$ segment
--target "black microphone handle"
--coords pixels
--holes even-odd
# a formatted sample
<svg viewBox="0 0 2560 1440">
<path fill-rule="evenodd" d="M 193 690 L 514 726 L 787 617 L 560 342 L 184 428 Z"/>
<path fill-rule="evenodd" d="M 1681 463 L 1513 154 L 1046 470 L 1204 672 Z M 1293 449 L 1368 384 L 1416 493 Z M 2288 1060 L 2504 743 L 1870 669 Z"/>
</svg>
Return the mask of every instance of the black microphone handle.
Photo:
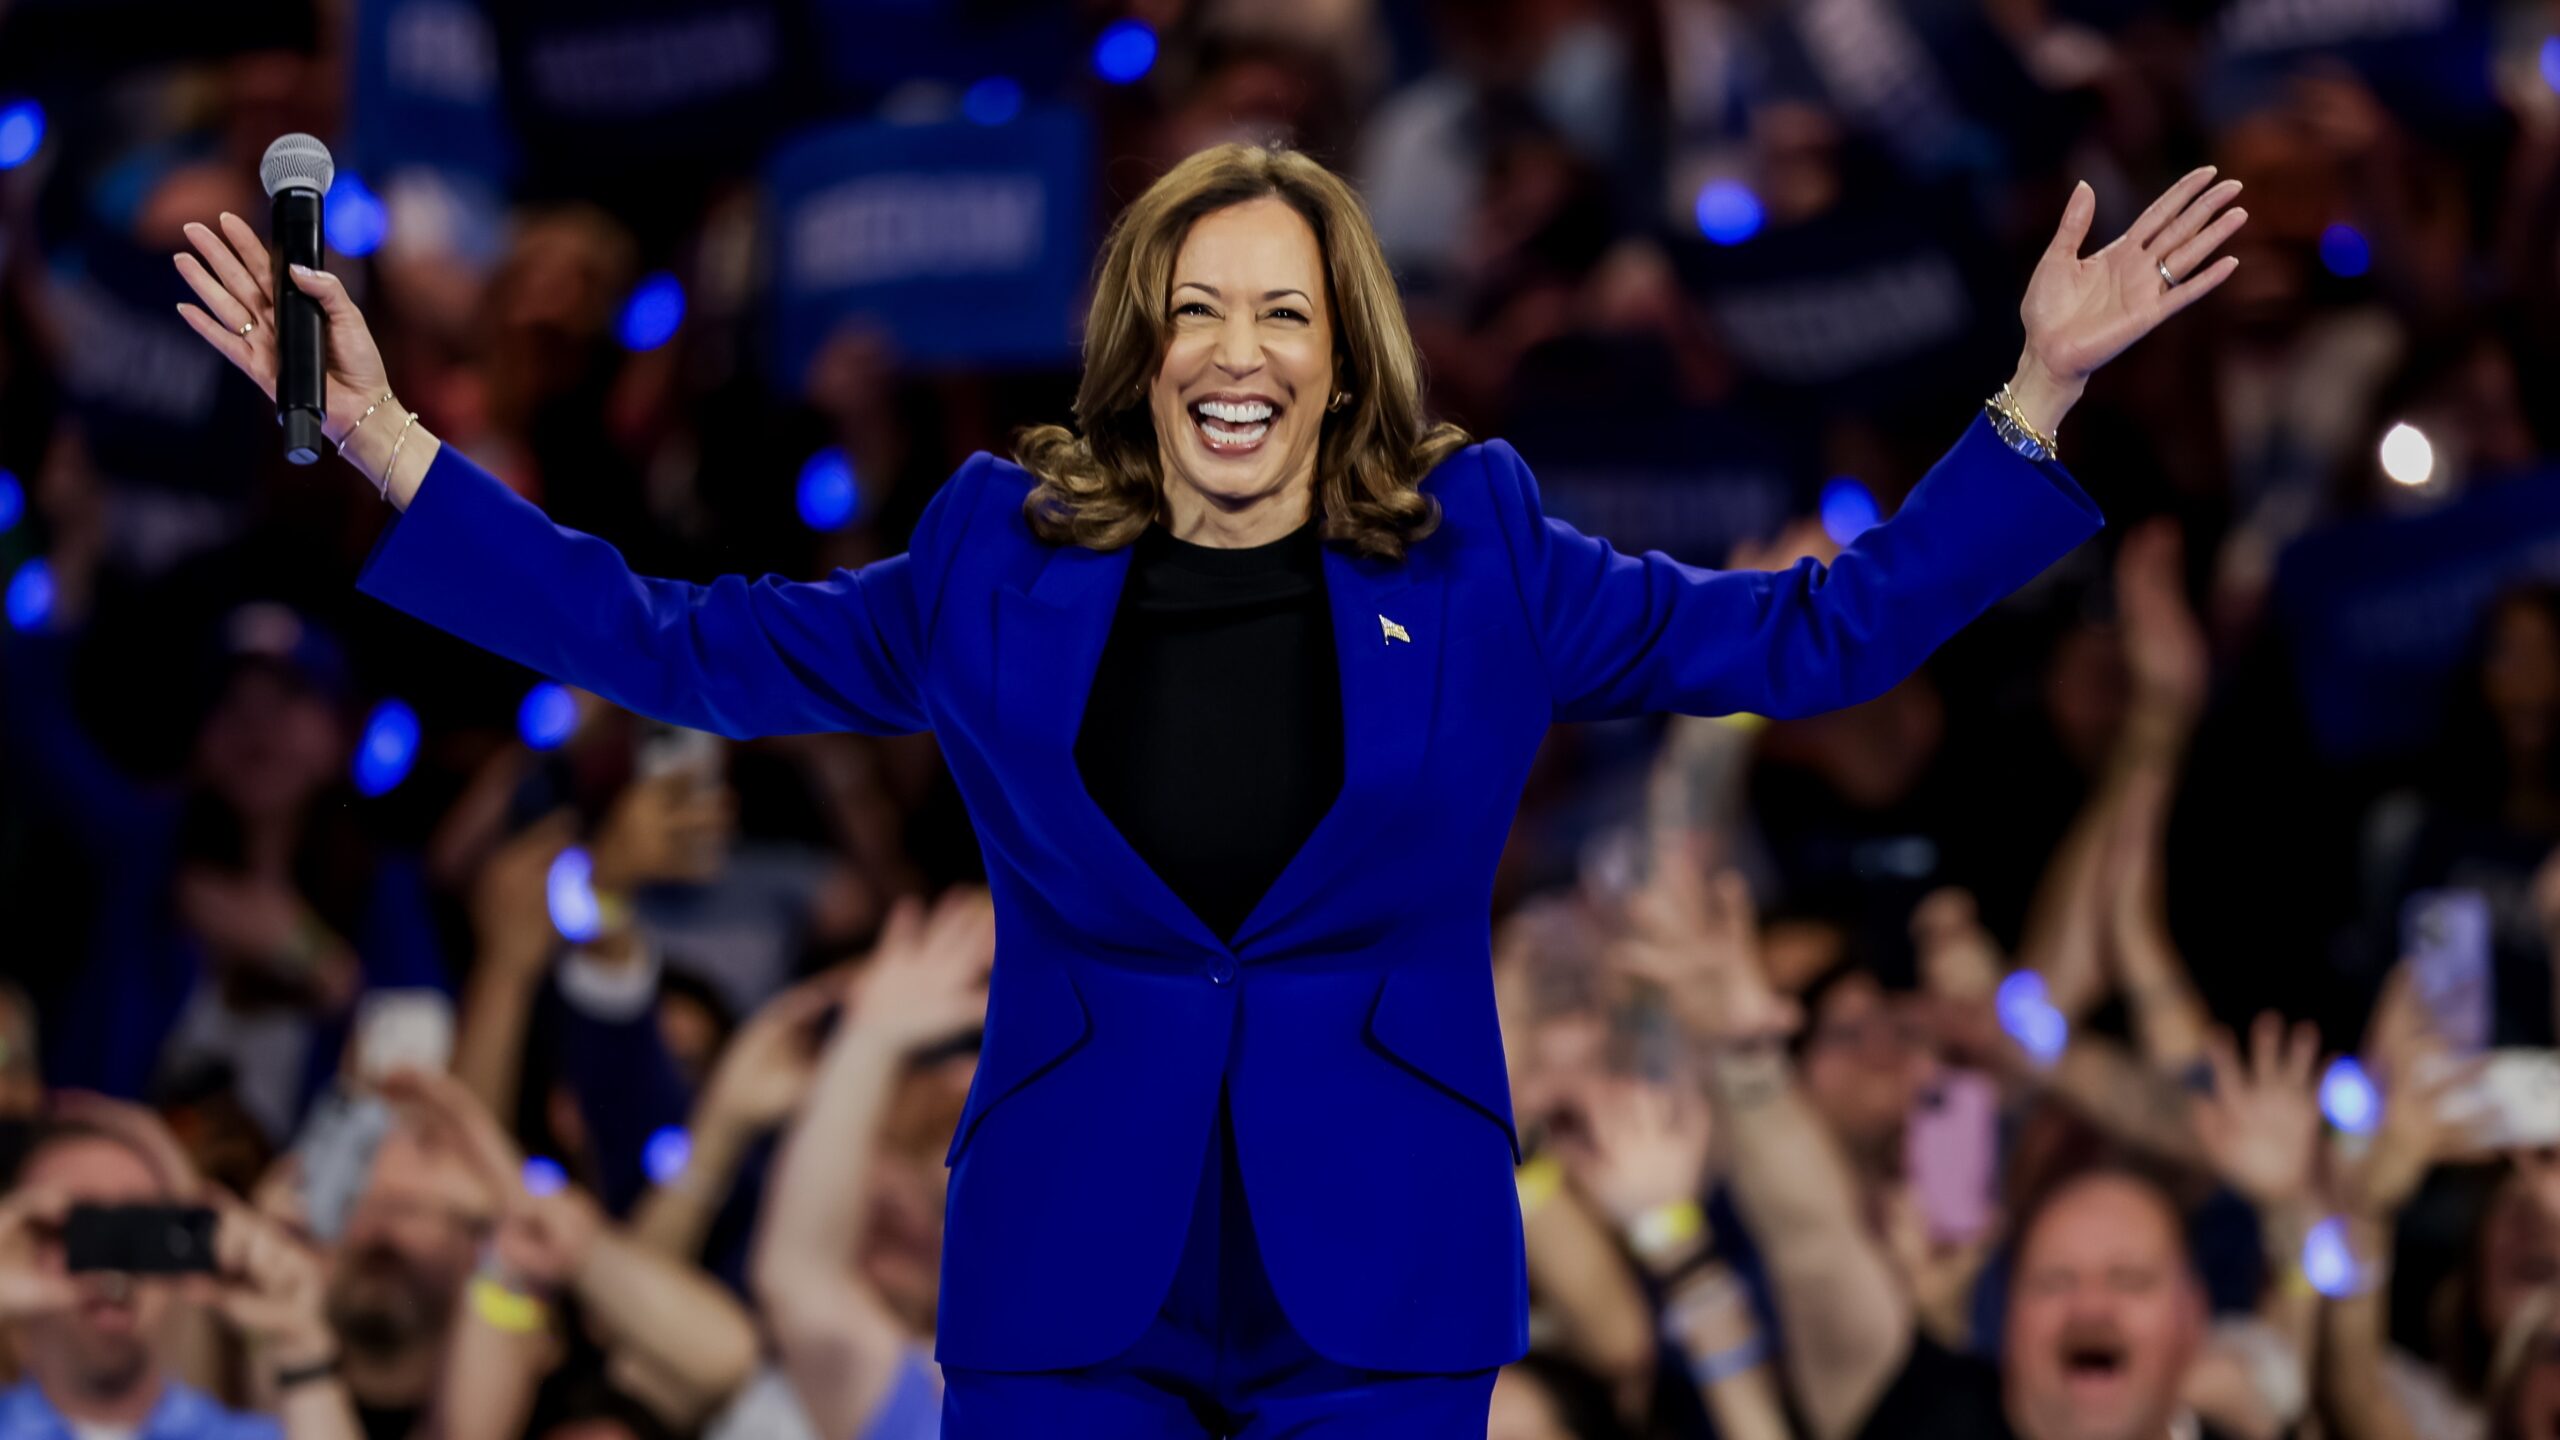
<svg viewBox="0 0 2560 1440">
<path fill-rule="evenodd" d="M 319 192 L 295 185 L 274 195 L 271 225 L 279 364 L 276 397 L 278 422 L 283 429 L 286 458 L 297 466 L 315 463 L 326 449 L 321 423 L 325 411 L 326 319 L 317 299 L 295 286 L 286 270 L 291 264 L 321 269 L 323 205 Z"/>
</svg>

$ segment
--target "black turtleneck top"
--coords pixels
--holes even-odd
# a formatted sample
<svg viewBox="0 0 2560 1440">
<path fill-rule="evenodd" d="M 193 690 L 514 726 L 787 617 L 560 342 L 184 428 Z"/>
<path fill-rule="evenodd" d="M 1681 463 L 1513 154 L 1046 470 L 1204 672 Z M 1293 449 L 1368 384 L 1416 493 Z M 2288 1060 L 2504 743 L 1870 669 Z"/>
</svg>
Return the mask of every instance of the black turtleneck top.
<svg viewBox="0 0 2560 1440">
<path fill-rule="evenodd" d="M 1325 586 L 1318 521 L 1281 539 L 1248 549 L 1219 549 L 1182 541 L 1155 525 L 1136 542 L 1126 582 L 1079 730 L 1076 761 L 1094 801 L 1147 864 L 1220 938 L 1229 940 L 1329 809 L 1343 782 L 1343 740 L 1337 660 Z"/>
</svg>

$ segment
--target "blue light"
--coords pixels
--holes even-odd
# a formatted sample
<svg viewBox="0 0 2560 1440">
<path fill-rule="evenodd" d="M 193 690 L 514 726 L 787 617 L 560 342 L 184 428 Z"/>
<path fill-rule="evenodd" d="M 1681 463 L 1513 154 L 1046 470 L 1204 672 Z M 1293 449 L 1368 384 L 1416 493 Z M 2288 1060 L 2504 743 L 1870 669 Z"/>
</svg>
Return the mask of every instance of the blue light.
<svg viewBox="0 0 2560 1440">
<path fill-rule="evenodd" d="M 1157 58 L 1158 42 L 1155 32 L 1141 21 L 1124 20 L 1105 28 L 1094 47 L 1092 61 L 1096 73 L 1108 83 L 1128 85 L 1148 73 Z"/>
<path fill-rule="evenodd" d="M 985 126 L 998 126 L 1010 121 L 1020 112 L 1024 97 L 1020 84 L 1009 77 L 997 76 L 979 80 L 964 93 L 961 104 L 964 115 L 973 122 Z"/>
<path fill-rule="evenodd" d="M 568 1178 L 565 1170 L 558 1161 L 545 1156 L 536 1155 L 527 1158 L 524 1164 L 522 1178 L 524 1188 L 531 1196 L 542 1197 L 556 1194 L 568 1187 Z"/>
<path fill-rule="evenodd" d="M 18 630 L 34 630 L 46 621 L 52 611 L 55 589 L 48 562 L 40 557 L 29 559 L 18 569 L 7 587 L 5 605 L 9 621 Z"/>
<path fill-rule="evenodd" d="M 690 1161 L 690 1142 L 686 1130 L 680 1126 L 666 1126 L 654 1132 L 645 1144 L 643 1158 L 644 1170 L 654 1185 L 668 1186 L 683 1173 Z"/>
<path fill-rule="evenodd" d="M 573 944 L 592 940 L 601 931 L 600 910 L 591 884 L 592 866 L 590 855 L 583 848 L 570 847 L 555 858 L 548 872 L 546 886 L 549 914 L 557 932 Z"/>
<path fill-rule="evenodd" d="M 354 174 L 338 172 L 326 198 L 324 227 L 329 246 L 339 253 L 353 257 L 369 256 L 379 247 L 388 232 L 389 218 L 386 205 Z"/>
<path fill-rule="evenodd" d="M 1881 520 L 1880 507 L 1872 492 L 1855 477 L 1839 476 L 1827 482 L 1821 494 L 1820 517 L 1826 533 L 1835 544 L 1846 546 Z"/>
<path fill-rule="evenodd" d="M 860 497 L 853 468 L 841 448 L 831 446 L 814 453 L 804 464 L 798 477 L 797 509 L 804 524 L 819 532 L 839 531 L 854 520 Z"/>
<path fill-rule="evenodd" d="M 520 704 L 518 718 L 519 734 L 527 746 L 540 752 L 555 749 L 567 740 L 575 729 L 578 714 L 575 699 L 564 686 L 544 681 L 528 691 Z"/>
<path fill-rule="evenodd" d="M 1748 240 L 1761 230 L 1765 217 L 1762 204 L 1749 188 L 1737 181 L 1716 179 L 1703 187 L 1695 203 L 1695 218 L 1701 234 L 1718 245 L 1736 245 Z"/>
<path fill-rule="evenodd" d="M 675 335 L 685 316 L 685 296 L 680 282 L 670 273 L 661 271 L 644 278 L 631 295 L 620 314 L 619 332 L 622 343 L 633 351 L 648 351 L 663 345 Z"/>
<path fill-rule="evenodd" d="M 2323 232 L 2319 242 L 2319 252 L 2323 265 L 2334 274 L 2343 278 L 2356 278 L 2364 275 L 2370 266 L 2370 246 L 2364 238 L 2353 226 L 2343 223 L 2329 225 Z"/>
<path fill-rule="evenodd" d="M 2351 1298 L 2361 1292 L 2365 1283 L 2364 1267 L 2356 1261 L 2343 1221 L 2332 1215 L 2316 1223 L 2305 1237 L 2300 1258 L 2304 1277 L 2320 1295 L 2333 1299 Z"/>
<path fill-rule="evenodd" d="M 2324 1072 L 2319 1091 L 2320 1109 L 2335 1128 L 2346 1134 L 2360 1135 L 2370 1133 L 2378 1123 L 2383 1108 L 2379 1093 L 2357 1060 L 2351 1056 L 2341 1056 L 2333 1061 Z"/>
<path fill-rule="evenodd" d="M 24 514 L 24 490 L 15 474 L 4 469 L 0 469 L 0 533 L 5 533 L 14 528 Z"/>
<path fill-rule="evenodd" d="M 1995 995 L 1995 1008 L 2002 1027 L 2038 1066 L 2051 1066 L 2068 1046 L 2069 1021 L 2050 1003 L 2042 977 L 2033 971 L 2017 971 L 2002 981 Z"/>
<path fill-rule="evenodd" d="M 2542 79 L 2548 88 L 2560 93 L 2560 35 L 2544 40 L 2539 52 L 2539 68 Z"/>
<path fill-rule="evenodd" d="M 41 107 L 31 99 L 0 107 L 0 170 L 12 169 L 31 159 L 41 146 L 45 131 L 45 118 Z"/>
<path fill-rule="evenodd" d="M 420 722 L 412 709 L 397 698 L 381 701 L 367 718 L 354 762 L 354 781 L 360 794 L 370 797 L 380 796 L 399 786 L 408 775 L 415 758 L 421 735 Z"/>
</svg>

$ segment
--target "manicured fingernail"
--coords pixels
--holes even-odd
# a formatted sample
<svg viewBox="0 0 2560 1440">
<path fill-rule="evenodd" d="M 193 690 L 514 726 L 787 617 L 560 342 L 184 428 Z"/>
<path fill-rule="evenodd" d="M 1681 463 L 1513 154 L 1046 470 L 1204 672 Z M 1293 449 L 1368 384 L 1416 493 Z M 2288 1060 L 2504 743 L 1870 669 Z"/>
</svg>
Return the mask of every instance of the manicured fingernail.
<svg viewBox="0 0 2560 1440">
<path fill-rule="evenodd" d="M 296 263 L 289 266 L 290 270 L 298 276 L 309 277 L 317 273 L 310 268 L 300 264 Z"/>
</svg>

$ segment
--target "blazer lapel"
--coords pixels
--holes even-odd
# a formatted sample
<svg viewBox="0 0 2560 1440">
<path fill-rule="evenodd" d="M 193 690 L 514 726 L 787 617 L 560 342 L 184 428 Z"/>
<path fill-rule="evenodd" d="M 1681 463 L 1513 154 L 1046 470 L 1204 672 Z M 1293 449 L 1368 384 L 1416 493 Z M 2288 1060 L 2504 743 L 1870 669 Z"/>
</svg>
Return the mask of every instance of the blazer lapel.
<svg viewBox="0 0 2560 1440">
<path fill-rule="evenodd" d="M 1097 889 L 1125 900 L 1183 941 L 1224 949 L 1214 934 L 1167 886 L 1094 802 L 1075 761 L 1075 744 L 1130 564 L 1129 548 L 1098 552 L 1075 545 L 1057 547 L 1028 591 L 1009 586 L 1000 593 L 996 663 L 1002 727 L 1022 763 L 1008 769 L 1017 820 L 1033 839 L 1055 853 L 1099 868 Z"/>
<path fill-rule="evenodd" d="M 1434 717 L 1445 628 L 1445 584 L 1414 569 L 1429 562 L 1410 557 L 1402 564 L 1355 558 L 1329 547 L 1325 551 L 1326 582 L 1338 658 L 1344 729 L 1345 780 L 1337 800 L 1235 934 L 1235 948 L 1243 950 L 1323 894 L 1328 884 L 1412 795 Z"/>
</svg>

